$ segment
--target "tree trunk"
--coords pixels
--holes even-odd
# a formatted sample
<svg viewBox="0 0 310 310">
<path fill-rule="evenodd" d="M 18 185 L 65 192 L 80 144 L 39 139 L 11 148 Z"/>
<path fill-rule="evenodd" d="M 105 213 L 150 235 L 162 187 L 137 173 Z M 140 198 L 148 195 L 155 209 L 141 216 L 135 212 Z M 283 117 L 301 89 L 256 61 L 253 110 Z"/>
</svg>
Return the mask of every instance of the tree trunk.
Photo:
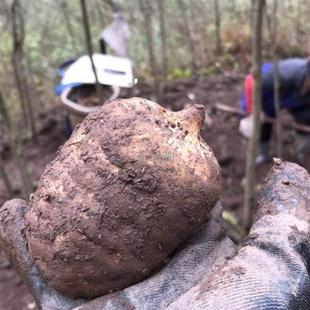
<svg viewBox="0 0 310 310">
<path fill-rule="evenodd" d="M 268 9 L 267 3 L 264 10 L 264 14 L 266 26 L 268 39 L 268 57 L 272 57 L 273 39 L 273 37 L 272 18 L 271 14 L 269 14 Z"/>
<path fill-rule="evenodd" d="M 303 34 L 302 21 L 303 4 L 301 0 L 298 0 L 294 3 L 297 5 L 296 12 L 296 18 L 294 22 L 295 28 L 296 38 L 297 44 L 302 44 L 304 43 L 302 38 Z"/>
<path fill-rule="evenodd" d="M 139 0 L 140 9 L 143 17 L 144 30 L 145 30 L 148 48 L 149 63 L 150 65 L 151 71 L 153 78 L 154 88 L 157 99 L 155 100 L 159 100 L 160 95 L 159 86 L 159 80 L 158 75 L 157 64 L 155 56 L 154 42 L 153 38 L 152 21 L 152 9 L 151 4 L 149 0 Z"/>
<path fill-rule="evenodd" d="M 99 19 L 100 27 L 101 28 L 103 28 L 108 23 L 108 19 L 106 15 L 107 11 L 106 7 L 108 6 L 106 5 L 110 5 L 109 0 L 107 4 L 105 0 L 98 0 L 98 3 L 96 0 L 95 4 L 97 7 L 97 11 Z"/>
<path fill-rule="evenodd" d="M 13 42 L 12 63 L 14 75 L 18 91 L 21 104 L 22 111 L 25 122 L 26 120 L 27 127 L 30 127 L 31 136 L 35 138 L 36 132 L 36 128 L 34 118 L 32 105 L 31 98 L 29 90 L 29 86 L 27 80 L 23 64 L 23 53 L 24 35 L 25 37 L 24 28 L 24 22 L 23 15 L 20 2 L 19 0 L 13 0 L 11 8 L 12 24 L 12 36 Z"/>
<path fill-rule="evenodd" d="M 215 30 L 216 48 L 216 55 L 218 59 L 221 56 L 222 52 L 221 32 L 221 20 L 220 9 L 219 4 L 220 6 L 219 0 L 214 0 L 214 7 L 215 25 Z"/>
<path fill-rule="evenodd" d="M 33 187 L 30 175 L 25 161 L 23 157 L 22 150 L 20 135 L 16 131 L 15 127 L 12 123 L 6 109 L 6 105 L 3 97 L 0 91 L 0 112 L 3 117 L 6 126 L 9 134 L 10 145 L 12 152 L 17 164 L 21 177 L 23 189 L 23 197 L 28 200 L 29 197 L 33 190 Z"/>
<path fill-rule="evenodd" d="M 159 13 L 160 31 L 161 46 L 162 66 L 162 82 L 166 82 L 168 70 L 168 48 L 167 41 L 166 20 L 165 12 L 164 8 L 165 0 L 157 0 L 157 4 Z"/>
<path fill-rule="evenodd" d="M 1 157 L 1 154 L 0 156 L 0 176 L 3 180 L 4 184 L 6 188 L 10 198 L 13 196 L 13 191 L 11 183 L 7 174 L 5 170 L 5 167 Z M 9 124 L 9 120 L 5 105 L 3 99 L 0 92 L 0 115 L 6 127 L 8 128 Z"/>
<path fill-rule="evenodd" d="M 10 9 L 9 5 L 7 1 L 1 1 L 0 10 L 0 12 L 1 18 L 5 19 L 3 20 L 4 24 L 5 25 L 9 23 L 10 15 Z M 1 28 L 3 29 L 2 31 L 5 29 Z"/>
<path fill-rule="evenodd" d="M 13 195 L 13 189 L 11 183 L 7 174 L 5 170 L 5 167 L 3 162 L 1 158 L 0 159 L 0 176 L 2 179 L 7 190 L 10 199 Z"/>
<path fill-rule="evenodd" d="M 274 68 L 273 72 L 274 86 L 274 90 L 273 88 L 274 94 L 275 113 L 276 119 L 276 127 L 277 155 L 280 159 L 281 158 L 283 157 L 282 146 L 282 131 L 280 119 L 279 120 L 280 114 L 280 84 L 278 64 L 277 49 L 277 18 L 278 2 L 279 1 L 275 0 L 273 2 L 273 14 L 272 12 L 273 28 L 272 34 L 273 42 L 272 50 L 273 58 L 273 64 Z"/>
<path fill-rule="evenodd" d="M 67 1 L 65 0 L 60 0 L 59 3 L 59 4 L 61 8 L 66 25 L 70 39 L 72 49 L 76 54 L 78 51 L 76 43 L 75 38 L 75 37 L 72 25 L 70 21 L 70 17 L 69 16 L 70 14 L 68 8 Z"/>
<path fill-rule="evenodd" d="M 17 131 L 13 129 L 13 135 L 11 144 L 13 153 L 22 179 L 23 187 L 23 196 L 28 202 L 30 194 L 32 193 L 34 188 L 32 182 L 30 174 L 25 160 L 23 155 L 22 148 L 22 144 L 16 132 Z"/>
<path fill-rule="evenodd" d="M 195 76 L 197 75 L 197 67 L 195 59 L 195 46 L 191 33 L 189 23 L 188 15 L 187 13 L 188 9 L 185 4 L 183 0 L 177 0 L 177 3 L 181 12 L 182 16 L 182 26 L 183 30 L 186 40 L 186 44 L 188 45 L 189 53 L 190 53 L 191 65 L 192 74 Z"/>
<path fill-rule="evenodd" d="M 236 6 L 236 1 L 234 0 L 230 0 L 229 3 L 229 7 L 231 15 L 232 16 L 234 17 L 235 16 Z"/>
<path fill-rule="evenodd" d="M 254 128 L 253 133 L 248 143 L 246 158 L 246 179 L 244 201 L 244 229 L 248 231 L 251 225 L 254 204 L 255 186 L 255 160 L 257 153 L 257 146 L 260 133 L 261 96 L 261 77 L 262 55 L 262 19 L 263 9 L 265 4 L 265 0 L 252 0 L 253 19 L 252 26 L 252 72 L 254 80 L 253 105 L 254 121 Z"/>
<path fill-rule="evenodd" d="M 93 71 L 95 77 L 97 94 L 101 104 L 103 104 L 103 98 L 102 89 L 100 85 L 95 65 L 93 59 L 93 52 L 92 41 L 89 23 L 86 4 L 84 0 L 80 0 L 80 4 L 83 18 L 83 23 L 85 35 L 86 45 L 88 53 L 91 63 Z"/>
</svg>

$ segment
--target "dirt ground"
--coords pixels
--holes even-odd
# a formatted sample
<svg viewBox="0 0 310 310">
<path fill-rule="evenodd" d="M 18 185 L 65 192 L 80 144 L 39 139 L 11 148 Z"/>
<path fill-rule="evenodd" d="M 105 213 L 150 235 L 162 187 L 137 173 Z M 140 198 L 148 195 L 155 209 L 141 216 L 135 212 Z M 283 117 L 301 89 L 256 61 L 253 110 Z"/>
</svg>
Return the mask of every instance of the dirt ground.
<svg viewBox="0 0 310 310">
<path fill-rule="evenodd" d="M 171 83 L 166 86 L 161 104 L 175 110 L 181 110 L 186 103 L 197 103 L 205 105 L 212 124 L 204 127 L 202 135 L 206 142 L 210 145 L 219 161 L 222 168 L 222 181 L 223 187 L 222 202 L 226 210 L 233 211 L 240 220 L 243 195 L 244 170 L 246 141 L 241 136 L 238 131 L 239 119 L 237 115 L 217 110 L 214 104 L 223 103 L 237 108 L 241 90 L 242 80 L 242 74 L 230 72 L 226 74 L 203 78 L 198 80 L 176 81 Z M 55 156 L 57 149 L 65 140 L 63 132 L 65 127 L 64 114 L 61 108 L 56 107 L 47 113 L 40 115 L 39 120 L 40 133 L 35 143 L 26 143 L 24 147 L 24 154 L 33 178 L 37 182 L 45 167 Z M 0 310 L 12 310 L 35 309 L 33 301 L 22 281 L 9 265 L 4 255 L 0 252 Z M 5 140 L 0 126 L 0 151 L 4 157 L 6 169 L 14 186 L 16 196 L 20 195 L 19 175 L 9 151 L 5 148 Z M 292 161 L 296 161 L 294 150 L 294 131 L 285 129 L 283 133 L 284 159 Z M 133 90 L 132 95 L 155 99 L 149 86 L 142 85 Z M 257 168 L 259 183 L 263 179 L 271 164 L 267 164 Z M 4 186 L 0 179 L 0 206 L 8 199 Z M 270 150 L 274 152 L 274 147 Z M 310 170 L 309 165 L 306 169 Z"/>
</svg>

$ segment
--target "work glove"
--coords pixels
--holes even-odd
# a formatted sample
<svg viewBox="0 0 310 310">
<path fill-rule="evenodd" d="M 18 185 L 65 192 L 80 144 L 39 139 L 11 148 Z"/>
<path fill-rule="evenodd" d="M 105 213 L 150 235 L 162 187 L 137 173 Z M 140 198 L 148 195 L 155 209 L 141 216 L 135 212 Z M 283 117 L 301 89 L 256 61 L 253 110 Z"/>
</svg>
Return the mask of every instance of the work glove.
<svg viewBox="0 0 310 310">
<path fill-rule="evenodd" d="M 248 139 L 250 139 L 254 131 L 254 121 L 253 114 L 250 114 L 250 115 L 242 119 L 241 120 L 239 124 L 239 131 L 242 135 L 244 137 Z M 255 160 L 255 165 L 257 166 L 262 164 L 268 162 L 269 159 L 268 154 L 268 142 L 260 142 L 258 146 L 258 152 L 257 156 Z M 262 114 L 261 119 L 263 119 L 263 115 Z"/>
<path fill-rule="evenodd" d="M 211 219 L 158 270 L 145 280 L 126 289 L 97 298 L 91 301 L 71 299 L 61 295 L 45 285 L 44 281 L 28 252 L 23 233 L 24 227 L 23 216 L 28 205 L 21 200 L 10 200 L 0 210 L 0 242 L 24 278 L 37 302 L 39 308 L 49 310 L 69 309 L 84 310 L 167 309 L 248 310 L 255 309 L 310 309 L 310 285 L 309 272 L 310 250 L 310 177 L 306 170 L 294 164 L 277 161 L 261 191 L 255 214 L 254 223 L 243 245 L 236 255 L 232 241 L 226 237 L 222 226 L 220 205 L 213 209 Z"/>
<path fill-rule="evenodd" d="M 241 119 L 239 125 L 239 131 L 242 135 L 244 137 L 248 139 L 252 136 L 254 129 L 254 121 L 253 114 L 250 114 L 250 115 Z"/>
<path fill-rule="evenodd" d="M 236 256 L 232 259 L 219 271 L 205 278 L 176 301 L 170 304 L 167 310 L 178 309 L 243 310 L 266 309 L 283 310 L 310 309 L 310 282 L 309 273 L 310 251 L 310 176 L 304 169 L 295 164 L 282 163 L 278 161 L 260 193 L 254 223 L 242 247 Z"/>
</svg>

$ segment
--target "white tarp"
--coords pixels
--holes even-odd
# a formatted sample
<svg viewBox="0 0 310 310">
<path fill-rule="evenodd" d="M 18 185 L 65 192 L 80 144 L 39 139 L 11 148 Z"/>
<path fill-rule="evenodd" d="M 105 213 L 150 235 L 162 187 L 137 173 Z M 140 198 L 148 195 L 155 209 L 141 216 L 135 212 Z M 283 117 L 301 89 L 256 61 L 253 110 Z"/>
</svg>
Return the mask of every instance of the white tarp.
<svg viewBox="0 0 310 310">
<path fill-rule="evenodd" d="M 113 56 L 100 54 L 93 54 L 93 59 L 100 84 L 123 87 L 132 87 L 134 83 L 133 78 L 132 65 L 131 61 L 127 58 Z M 81 57 L 70 66 L 66 71 L 61 81 L 61 85 L 75 84 L 73 83 L 92 84 L 96 83 L 91 63 L 89 56 L 86 55 Z"/>
</svg>

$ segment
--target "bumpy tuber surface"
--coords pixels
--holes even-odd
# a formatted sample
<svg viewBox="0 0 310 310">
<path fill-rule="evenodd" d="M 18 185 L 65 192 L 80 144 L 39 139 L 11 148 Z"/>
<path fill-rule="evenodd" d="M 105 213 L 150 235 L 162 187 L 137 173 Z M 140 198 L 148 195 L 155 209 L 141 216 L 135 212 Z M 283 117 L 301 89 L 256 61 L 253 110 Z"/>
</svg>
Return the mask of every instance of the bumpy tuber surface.
<svg viewBox="0 0 310 310">
<path fill-rule="evenodd" d="M 94 297 L 118 290 L 140 281 L 165 260 L 169 254 L 209 217 L 210 211 L 218 199 L 220 192 L 219 166 L 211 150 L 200 138 L 199 132 L 204 120 L 204 110 L 202 106 L 193 106 L 176 113 L 165 110 L 156 103 L 139 98 L 126 100 L 117 100 L 104 105 L 100 111 L 89 115 L 60 150 L 56 158 L 46 169 L 40 180 L 38 189 L 34 195 L 25 216 L 26 224 L 26 236 L 30 253 L 48 285 L 65 295 L 73 297 Z"/>
</svg>

